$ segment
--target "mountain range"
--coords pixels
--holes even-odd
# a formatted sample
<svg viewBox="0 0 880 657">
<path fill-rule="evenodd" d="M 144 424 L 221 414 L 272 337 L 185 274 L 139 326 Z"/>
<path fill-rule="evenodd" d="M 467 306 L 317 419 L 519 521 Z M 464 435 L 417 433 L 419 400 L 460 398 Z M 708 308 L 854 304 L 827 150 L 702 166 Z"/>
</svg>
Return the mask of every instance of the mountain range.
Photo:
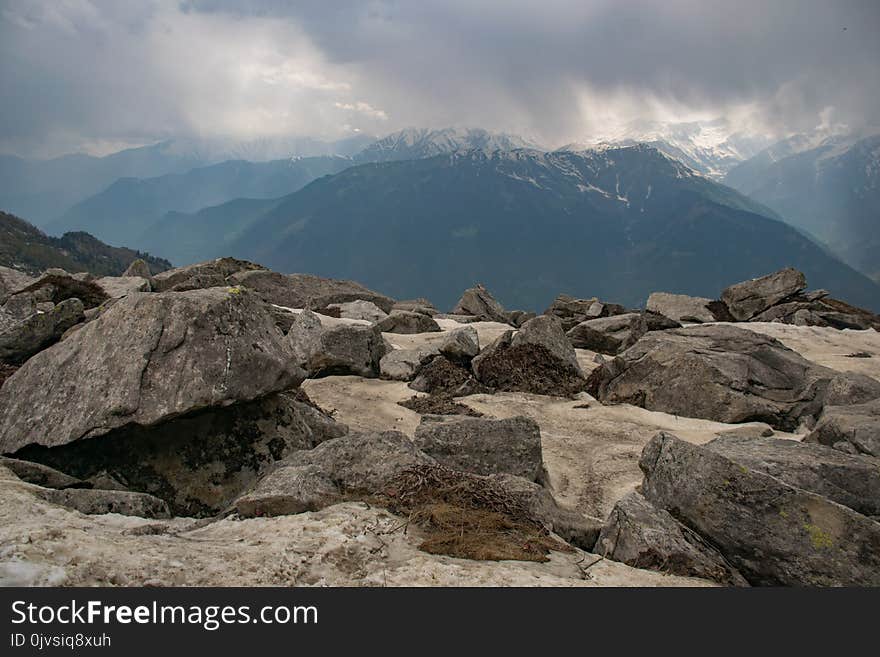
<svg viewBox="0 0 880 657">
<path fill-rule="evenodd" d="M 880 133 L 862 138 L 838 136 L 825 139 L 817 144 L 801 138 L 789 140 L 732 169 L 724 180 L 730 185 L 771 208 L 792 225 L 807 232 L 826 245 L 843 260 L 876 280 L 880 281 Z"/>
<path fill-rule="evenodd" d="M 364 164 L 318 180 L 262 210 L 247 205 L 247 228 L 233 241 L 206 257 L 226 253 L 260 262 L 274 269 L 352 278 L 399 298 L 425 292 L 439 306 L 451 306 L 462 289 L 479 280 L 494 290 L 505 305 L 532 310 L 543 309 L 560 290 L 577 296 L 596 295 L 632 306 L 643 305 L 648 292 L 659 289 L 709 296 L 732 282 L 791 265 L 804 270 L 812 285 L 841 290 L 844 298 L 861 305 L 880 308 L 880 287 L 774 216 L 772 211 L 730 188 L 714 182 L 649 146 L 641 146 L 580 152 L 496 151 L 471 150 L 417 160 Z M 205 226 L 228 221 L 236 214 L 228 204 L 201 212 L 198 220 Z"/>
</svg>

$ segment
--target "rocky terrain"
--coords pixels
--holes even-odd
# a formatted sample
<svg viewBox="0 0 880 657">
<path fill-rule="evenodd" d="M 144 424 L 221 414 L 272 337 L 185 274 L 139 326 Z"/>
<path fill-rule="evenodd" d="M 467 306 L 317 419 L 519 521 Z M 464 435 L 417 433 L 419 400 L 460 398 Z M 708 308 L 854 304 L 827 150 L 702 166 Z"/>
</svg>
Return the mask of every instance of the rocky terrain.
<svg viewBox="0 0 880 657">
<path fill-rule="evenodd" d="M 505 309 L 482 284 L 466 290 L 450 312 L 441 312 L 427 299 L 396 300 L 355 282 L 273 272 L 253 262 L 223 258 L 158 273 L 138 259 L 119 277 L 53 270 L 41 273 L 0 270 L 0 583 L 32 585 L 217 585 L 864 586 L 880 584 L 880 317 L 819 291 L 809 291 L 803 273 L 788 269 L 722 289 L 714 299 L 656 292 L 639 308 L 561 295 L 541 314 Z"/>
</svg>

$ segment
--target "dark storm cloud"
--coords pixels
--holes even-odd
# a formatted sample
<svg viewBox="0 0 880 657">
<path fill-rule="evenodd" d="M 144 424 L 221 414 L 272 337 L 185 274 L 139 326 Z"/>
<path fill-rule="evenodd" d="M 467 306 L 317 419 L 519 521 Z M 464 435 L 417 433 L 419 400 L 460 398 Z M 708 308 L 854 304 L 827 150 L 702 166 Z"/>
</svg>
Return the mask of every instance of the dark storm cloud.
<svg viewBox="0 0 880 657">
<path fill-rule="evenodd" d="M 285 2 L 281 0 L 198 0 L 146 3 L 136 13 L 118 8 L 124 4 L 70 0 L 55 4 L 55 19 L 35 11 L 29 28 L 14 4 L 4 5 L 0 47 L 3 90 L 21 98 L 17 108 L 0 109 L 5 143 L 49 133 L 113 141 L 188 132 L 250 134 L 271 129 L 330 135 L 354 129 L 383 133 L 407 125 L 469 124 L 524 133 L 552 144 L 572 140 L 634 118 L 671 120 L 727 115 L 749 128 L 780 132 L 811 128 L 822 120 L 858 125 L 878 123 L 880 112 L 880 5 L 876 1 L 836 2 L 801 0 L 726 3 L 694 0 L 562 1 Z M 77 9 L 72 20 L 59 6 Z M 186 46 L 192 36 L 200 52 Z"/>
</svg>

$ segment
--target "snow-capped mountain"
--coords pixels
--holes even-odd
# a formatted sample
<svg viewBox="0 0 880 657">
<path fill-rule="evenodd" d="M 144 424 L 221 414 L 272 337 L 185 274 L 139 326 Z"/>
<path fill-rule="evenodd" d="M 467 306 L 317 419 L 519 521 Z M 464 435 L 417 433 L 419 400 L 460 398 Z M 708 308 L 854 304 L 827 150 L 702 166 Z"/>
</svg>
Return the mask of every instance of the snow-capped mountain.
<svg viewBox="0 0 880 657">
<path fill-rule="evenodd" d="M 672 123 L 652 121 L 635 121 L 628 124 L 622 129 L 584 142 L 577 142 L 563 146 L 560 150 L 578 151 L 605 144 L 617 147 L 645 143 L 678 160 L 705 176 L 720 180 L 731 168 L 755 155 L 769 145 L 770 141 L 767 137 L 734 131 L 726 119 L 717 119 L 713 121 Z"/>
<path fill-rule="evenodd" d="M 449 127 L 442 129 L 430 129 L 408 128 L 391 134 L 373 143 L 355 156 L 355 160 L 362 162 L 380 162 L 426 158 L 462 150 L 478 149 L 486 152 L 505 151 L 520 148 L 539 148 L 536 144 L 516 135 L 490 132 L 482 129 Z"/>
</svg>

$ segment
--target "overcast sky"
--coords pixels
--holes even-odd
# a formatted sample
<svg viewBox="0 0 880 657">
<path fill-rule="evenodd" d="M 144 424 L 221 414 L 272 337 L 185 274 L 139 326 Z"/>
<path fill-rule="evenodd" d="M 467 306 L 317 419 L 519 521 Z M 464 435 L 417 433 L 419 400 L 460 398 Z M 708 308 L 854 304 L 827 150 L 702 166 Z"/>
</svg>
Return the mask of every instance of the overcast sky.
<svg viewBox="0 0 880 657">
<path fill-rule="evenodd" d="M 183 136 L 250 138 L 280 135 L 310 135 L 335 139 L 358 131 L 381 135 L 406 126 L 473 126 L 518 133 L 551 146 L 605 134 L 631 119 L 688 120 L 725 116 L 741 129 L 776 134 L 809 129 L 823 121 L 858 126 L 880 124 L 880 2 L 833 0 L 625 0 L 432 0 L 356 2 L 345 0 L 131 0 L 0 0 L 0 151 L 42 157 L 77 150 L 102 154 L 123 147 Z"/>
</svg>

